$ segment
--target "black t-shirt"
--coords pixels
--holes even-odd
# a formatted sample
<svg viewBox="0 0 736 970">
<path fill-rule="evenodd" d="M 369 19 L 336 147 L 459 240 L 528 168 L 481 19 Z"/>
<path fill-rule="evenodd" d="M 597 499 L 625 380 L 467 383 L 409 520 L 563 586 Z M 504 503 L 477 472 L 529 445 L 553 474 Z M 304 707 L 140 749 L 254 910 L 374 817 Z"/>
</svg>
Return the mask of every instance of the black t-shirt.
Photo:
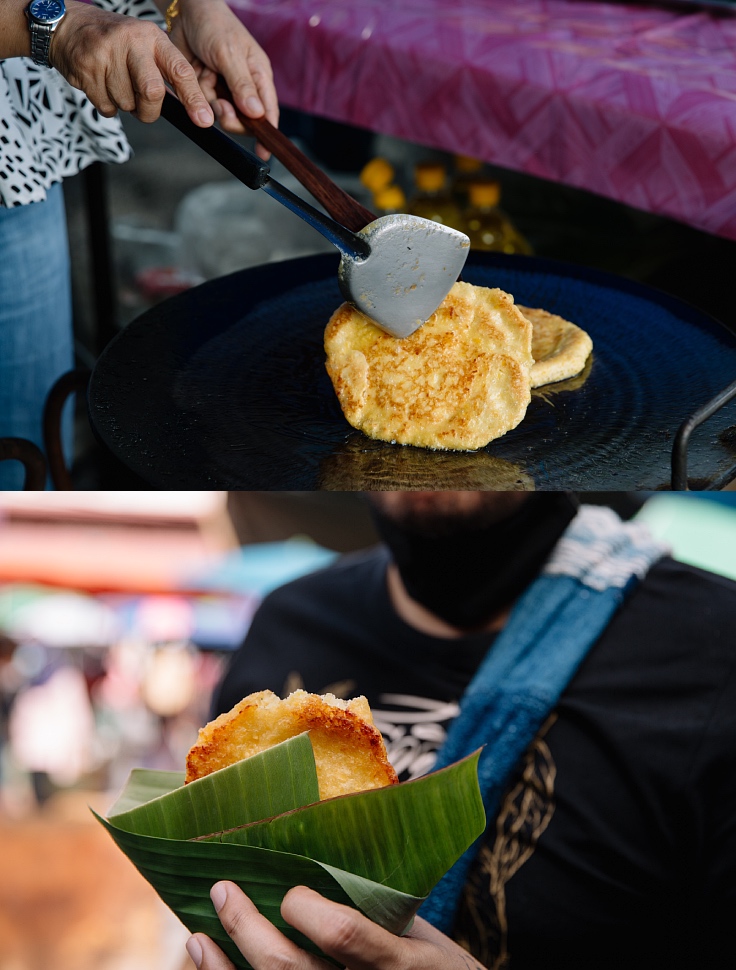
<svg viewBox="0 0 736 970">
<path fill-rule="evenodd" d="M 736 583 L 666 558 L 651 568 L 596 642 L 518 767 L 495 819 L 489 819 L 486 838 L 467 885 L 453 935 L 489 968 L 596 970 L 663 970 L 736 967 L 730 923 L 736 916 Z M 227 710 L 248 693 L 268 688 L 281 695 L 298 687 L 345 696 L 366 695 L 401 780 L 429 771 L 463 691 L 493 641 L 493 634 L 475 634 L 456 639 L 432 637 L 408 627 L 394 612 L 386 588 L 387 551 L 379 546 L 277 589 L 265 599 L 215 698 L 215 714 Z"/>
</svg>

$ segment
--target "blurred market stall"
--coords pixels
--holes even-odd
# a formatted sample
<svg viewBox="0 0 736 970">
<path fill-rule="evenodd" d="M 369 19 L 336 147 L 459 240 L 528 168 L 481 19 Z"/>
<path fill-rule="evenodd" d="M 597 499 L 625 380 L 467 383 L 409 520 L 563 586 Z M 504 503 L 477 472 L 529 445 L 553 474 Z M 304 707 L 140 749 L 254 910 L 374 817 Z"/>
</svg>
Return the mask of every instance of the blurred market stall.
<svg viewBox="0 0 736 970">
<path fill-rule="evenodd" d="M 208 720 L 210 696 L 230 652 L 240 644 L 259 599 L 272 587 L 330 561 L 336 555 L 306 536 L 287 538 L 297 527 L 280 531 L 261 516 L 258 524 L 265 541 L 241 545 L 223 493 L 63 493 L 0 493 L 0 848 L 4 877 L 0 889 L 0 967 L 9 970 L 179 970 L 184 964 L 183 942 L 187 934 L 112 845 L 89 813 L 88 806 L 106 810 L 134 764 L 179 769 L 199 727 Z"/>
</svg>

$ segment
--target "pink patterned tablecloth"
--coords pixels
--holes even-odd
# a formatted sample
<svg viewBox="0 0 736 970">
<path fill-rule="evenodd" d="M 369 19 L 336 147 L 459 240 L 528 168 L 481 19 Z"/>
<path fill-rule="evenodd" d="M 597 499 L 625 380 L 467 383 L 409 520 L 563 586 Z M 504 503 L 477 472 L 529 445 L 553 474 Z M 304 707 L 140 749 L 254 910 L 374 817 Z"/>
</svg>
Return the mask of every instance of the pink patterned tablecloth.
<svg viewBox="0 0 736 970">
<path fill-rule="evenodd" d="M 595 192 L 650 212 L 669 216 L 714 234 L 736 239 L 736 16 L 583 0 L 230 0 L 230 4 L 271 56 L 281 101 L 285 105 L 429 146 L 476 156 L 489 162 Z"/>
</svg>

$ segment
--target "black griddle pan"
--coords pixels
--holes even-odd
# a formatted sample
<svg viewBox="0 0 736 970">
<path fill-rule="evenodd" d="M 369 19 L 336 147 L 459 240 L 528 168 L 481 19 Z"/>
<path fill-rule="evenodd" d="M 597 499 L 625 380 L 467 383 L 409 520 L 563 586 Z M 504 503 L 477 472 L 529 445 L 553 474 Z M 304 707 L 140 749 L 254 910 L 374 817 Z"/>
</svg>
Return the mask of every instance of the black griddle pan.
<svg viewBox="0 0 736 970">
<path fill-rule="evenodd" d="M 441 489 L 641 490 L 670 487 L 673 446 L 679 427 L 736 378 L 736 335 L 705 314 L 665 294 L 617 276 L 541 258 L 472 252 L 462 276 L 470 283 L 505 288 L 520 304 L 547 309 L 584 327 L 594 340 L 594 351 L 582 376 L 535 391 L 525 418 L 518 427 L 478 452 L 439 452 L 373 441 L 351 427 L 343 416 L 324 367 L 322 335 L 330 315 L 342 300 L 336 281 L 337 257 L 328 254 L 254 267 L 204 284 L 148 310 L 110 343 L 94 367 L 88 395 L 90 420 L 97 436 L 112 453 L 153 487 L 274 490 Z M 736 464 L 736 401 L 728 402 L 688 437 L 687 470 L 691 487 L 711 488 Z"/>
</svg>

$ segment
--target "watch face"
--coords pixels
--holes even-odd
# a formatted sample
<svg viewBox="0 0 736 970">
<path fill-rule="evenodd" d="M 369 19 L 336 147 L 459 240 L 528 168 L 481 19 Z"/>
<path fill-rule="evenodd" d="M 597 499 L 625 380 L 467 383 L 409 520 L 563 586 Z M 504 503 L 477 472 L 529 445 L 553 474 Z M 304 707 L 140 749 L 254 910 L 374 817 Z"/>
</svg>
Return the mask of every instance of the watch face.
<svg viewBox="0 0 736 970">
<path fill-rule="evenodd" d="M 59 0 L 33 0 L 28 9 L 32 16 L 38 21 L 42 23 L 52 23 L 61 18 L 65 11 L 64 4 Z"/>
</svg>

